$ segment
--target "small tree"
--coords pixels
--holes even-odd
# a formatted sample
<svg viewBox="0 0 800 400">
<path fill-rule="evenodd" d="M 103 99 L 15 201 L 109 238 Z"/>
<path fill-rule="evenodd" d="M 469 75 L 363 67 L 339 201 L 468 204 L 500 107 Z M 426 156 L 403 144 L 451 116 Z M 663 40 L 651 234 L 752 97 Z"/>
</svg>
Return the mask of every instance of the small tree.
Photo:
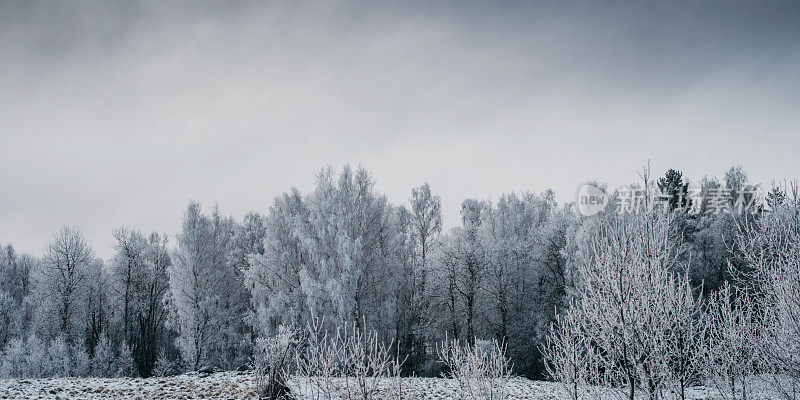
<svg viewBox="0 0 800 400">
<path fill-rule="evenodd" d="M 687 399 L 687 389 L 698 382 L 702 376 L 702 359 L 704 340 L 708 324 L 703 318 L 703 303 L 696 295 L 690 284 L 690 280 L 688 271 L 683 275 L 674 275 L 675 283 L 658 289 L 665 291 L 666 302 L 664 309 L 664 317 L 669 323 L 666 327 L 663 338 L 663 345 L 660 349 L 666 362 L 666 386 L 682 400 Z M 701 287 L 697 292 L 703 292 Z"/>
<path fill-rule="evenodd" d="M 584 331 L 588 323 L 582 320 L 583 316 L 574 303 L 570 303 L 565 313 L 557 317 L 555 322 L 551 324 L 550 332 L 541 352 L 546 361 L 545 366 L 550 377 L 561 384 L 572 400 L 590 398 L 590 386 L 598 381 L 598 371 L 597 364 L 599 356 L 592 345 L 590 336 Z"/>
<path fill-rule="evenodd" d="M 79 341 L 73 344 L 70 349 L 71 351 L 71 376 L 78 377 L 84 377 L 89 375 L 91 367 L 90 359 L 82 342 Z"/>
<path fill-rule="evenodd" d="M 670 210 L 686 210 L 691 206 L 691 202 L 688 191 L 688 182 L 683 182 L 683 176 L 681 172 L 670 168 L 666 173 L 664 177 L 658 179 L 657 184 L 663 196 L 667 196 L 668 205 Z"/>
<path fill-rule="evenodd" d="M 760 343 L 758 317 L 751 298 L 747 294 L 734 290 L 727 283 L 723 288 L 710 296 L 706 318 L 709 324 L 708 339 L 704 354 L 704 364 L 706 383 L 717 388 L 722 398 L 728 400 L 747 399 L 752 397 L 753 388 L 751 384 L 756 372 L 762 344 Z"/>
<path fill-rule="evenodd" d="M 776 391 L 775 395 L 788 399 L 796 399 L 800 390 L 800 214 L 795 201 L 781 201 L 752 224 L 742 226 L 737 236 L 737 244 L 742 250 L 742 255 L 752 273 L 746 278 L 754 294 L 751 298 L 756 302 L 755 306 L 759 312 L 760 324 L 759 329 L 760 337 L 758 341 L 761 352 L 760 370 L 771 373 L 769 382 Z"/>
</svg>

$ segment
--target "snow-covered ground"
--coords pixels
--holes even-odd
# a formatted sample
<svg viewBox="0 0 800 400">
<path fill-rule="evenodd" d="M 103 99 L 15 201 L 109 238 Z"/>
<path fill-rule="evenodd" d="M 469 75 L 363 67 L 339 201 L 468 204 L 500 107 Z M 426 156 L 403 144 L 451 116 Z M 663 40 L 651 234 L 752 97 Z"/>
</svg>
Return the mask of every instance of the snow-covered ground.
<svg viewBox="0 0 800 400">
<path fill-rule="evenodd" d="M 122 399 L 142 400 L 169 399 L 256 399 L 252 373 L 221 372 L 205 376 L 194 373 L 162 378 L 156 377 L 144 379 L 136 378 L 65 378 L 0 380 L 0 399 L 58 399 L 71 400 Z"/>
<path fill-rule="evenodd" d="M 134 378 L 118 378 L 114 379 L 94 378 L 65 378 L 0 380 L 0 399 L 62 399 L 66 400 L 125 399 L 155 400 L 160 399 L 256 399 L 255 386 L 252 373 L 220 372 L 209 375 L 193 373 L 164 378 L 158 377 L 144 379 Z M 434 400 L 457 399 L 454 389 L 454 382 L 448 379 L 428 378 L 404 378 L 402 384 L 405 399 Z M 560 386 L 551 382 L 532 381 L 524 379 L 512 379 L 508 384 L 508 398 L 516 400 L 553 400 L 565 398 Z M 693 389 L 690 394 L 690 399 L 713 399 L 712 390 Z M 296 386 L 298 382 L 292 382 L 292 386 Z"/>
</svg>

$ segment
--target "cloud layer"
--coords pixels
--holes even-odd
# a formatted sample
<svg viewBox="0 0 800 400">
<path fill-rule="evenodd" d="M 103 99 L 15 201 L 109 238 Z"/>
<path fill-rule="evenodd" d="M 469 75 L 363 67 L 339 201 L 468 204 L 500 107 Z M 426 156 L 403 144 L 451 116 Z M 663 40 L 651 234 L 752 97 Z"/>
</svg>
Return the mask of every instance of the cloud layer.
<svg viewBox="0 0 800 400">
<path fill-rule="evenodd" d="M 508 191 L 556 189 L 560 199 L 568 202 L 581 182 L 594 178 L 616 185 L 634 180 L 637 167 L 652 158 L 655 173 L 674 166 L 695 180 L 705 173 L 720 174 L 731 164 L 742 163 L 756 182 L 797 176 L 800 171 L 800 116 L 800 8 L 790 3 L 662 2 L 649 4 L 582 2 L 491 3 L 465 2 L 277 2 L 266 3 L 126 2 L 2 2 L 0 10 L 0 241 L 37 254 L 55 229 L 68 223 L 82 228 L 102 256 L 111 255 L 111 231 L 121 225 L 176 234 L 185 202 L 194 199 L 239 217 L 249 210 L 265 211 L 273 197 L 293 186 L 309 190 L 316 171 L 324 165 L 363 164 L 373 172 L 379 189 L 395 202 L 407 201 L 412 187 L 428 181 L 443 198 L 446 225 L 458 224 L 459 203 L 466 197 L 491 198 Z"/>
</svg>

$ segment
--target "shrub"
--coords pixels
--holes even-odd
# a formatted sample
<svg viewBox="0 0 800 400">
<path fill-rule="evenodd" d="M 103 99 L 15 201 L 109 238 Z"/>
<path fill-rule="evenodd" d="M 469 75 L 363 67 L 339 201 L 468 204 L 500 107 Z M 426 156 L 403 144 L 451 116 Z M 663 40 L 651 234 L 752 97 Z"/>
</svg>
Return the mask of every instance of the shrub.
<svg viewBox="0 0 800 400">
<path fill-rule="evenodd" d="M 295 329 L 280 325 L 278 332 L 275 336 L 267 338 L 260 338 L 256 341 L 255 374 L 257 392 L 260 399 L 270 400 L 287 399 L 289 393 L 288 380 L 293 369 L 294 356 L 298 343 L 298 334 Z"/>
<path fill-rule="evenodd" d="M 505 346 L 500 344 L 496 341 L 486 342 L 479 342 L 474 345 L 467 344 L 463 345 L 457 340 L 443 342 L 437 349 L 440 361 L 446 365 L 449 370 L 447 376 L 456 382 L 456 390 L 461 400 L 503 400 L 507 398 L 507 385 L 511 372 L 511 366 L 505 355 Z"/>
</svg>

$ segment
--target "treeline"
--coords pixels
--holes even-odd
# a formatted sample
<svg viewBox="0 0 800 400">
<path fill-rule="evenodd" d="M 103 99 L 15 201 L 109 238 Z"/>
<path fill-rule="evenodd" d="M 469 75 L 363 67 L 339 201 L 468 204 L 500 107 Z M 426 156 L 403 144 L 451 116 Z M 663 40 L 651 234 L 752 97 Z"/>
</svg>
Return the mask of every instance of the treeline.
<svg viewBox="0 0 800 400">
<path fill-rule="evenodd" d="M 373 189 L 374 180 L 365 169 L 345 167 L 338 175 L 328 168 L 319 172 L 314 190 L 305 194 L 293 189 L 277 197 L 265 213 L 251 212 L 240 221 L 222 215 L 217 208 L 205 213 L 197 202 L 187 205 L 181 230 L 172 243 L 167 236 L 123 227 L 114 232 L 115 256 L 101 261 L 79 230 L 68 226 L 57 232 L 40 257 L 18 254 L 7 244 L 0 258 L 0 377 L 70 376 L 152 376 L 208 367 L 231 369 L 251 366 L 256 338 L 276 336 L 281 326 L 306 326 L 314 315 L 323 317 L 330 330 L 350 324 L 375 331 L 404 358 L 403 374 L 437 375 L 442 367 L 436 356 L 436 345 L 447 338 L 469 343 L 488 338 L 505 343 L 516 373 L 535 378 L 545 377 L 546 365 L 543 348 L 587 295 L 587 267 L 603 257 L 615 258 L 592 247 L 617 217 L 613 207 L 620 194 L 613 193 L 607 212 L 586 218 L 575 212 L 573 203 L 558 205 L 553 192 L 504 194 L 494 202 L 471 198 L 462 202 L 460 226 L 443 231 L 440 199 L 427 183 L 412 190 L 407 204 L 393 204 Z M 735 200 L 751 186 L 738 166 L 728 171 L 723 179 L 703 178 L 694 213 L 684 213 L 686 183 L 679 172 L 671 170 L 655 183 L 646 178 L 637 188 L 658 187 L 668 198 L 663 213 L 670 214 L 670 249 L 649 248 L 647 252 L 669 250 L 647 266 L 687 276 L 687 292 L 695 299 L 751 282 L 752 262 L 742 251 L 741 230 L 791 199 L 778 187 L 752 212 L 735 212 Z M 723 205 L 710 194 L 720 188 L 734 194 Z M 724 212 L 708 212 L 711 206 L 724 208 Z"/>
</svg>

